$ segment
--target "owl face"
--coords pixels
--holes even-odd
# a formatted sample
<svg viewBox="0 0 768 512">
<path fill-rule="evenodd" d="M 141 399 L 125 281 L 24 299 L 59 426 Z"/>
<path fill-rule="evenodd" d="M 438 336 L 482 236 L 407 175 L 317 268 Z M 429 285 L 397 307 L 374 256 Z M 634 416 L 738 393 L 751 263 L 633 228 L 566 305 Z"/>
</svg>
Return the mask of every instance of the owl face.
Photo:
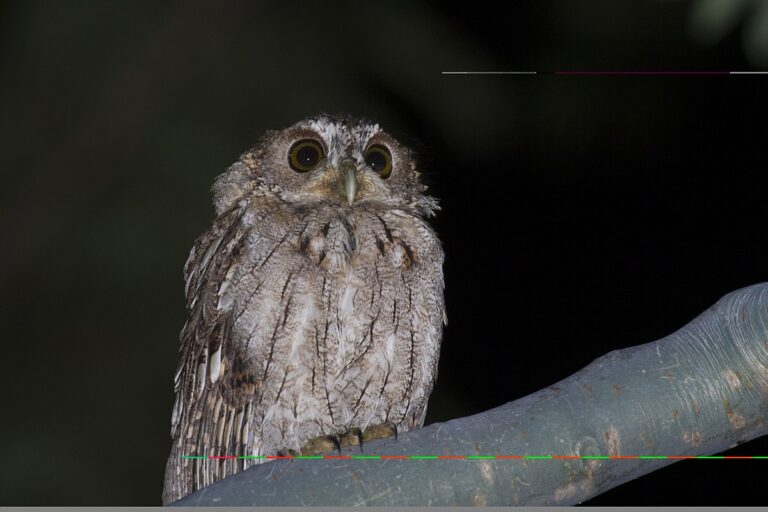
<svg viewBox="0 0 768 512">
<path fill-rule="evenodd" d="M 435 200 L 422 194 L 426 188 L 420 181 L 412 153 L 374 123 L 346 117 L 320 116 L 303 120 L 282 131 L 268 132 L 253 149 L 240 158 L 245 167 L 235 165 L 229 171 L 238 173 L 241 190 L 246 190 L 243 181 L 251 180 L 254 190 L 266 190 L 279 196 L 282 201 L 302 207 L 320 203 L 336 205 L 340 208 L 364 208 L 372 205 L 413 210 L 430 215 L 436 207 Z"/>
</svg>

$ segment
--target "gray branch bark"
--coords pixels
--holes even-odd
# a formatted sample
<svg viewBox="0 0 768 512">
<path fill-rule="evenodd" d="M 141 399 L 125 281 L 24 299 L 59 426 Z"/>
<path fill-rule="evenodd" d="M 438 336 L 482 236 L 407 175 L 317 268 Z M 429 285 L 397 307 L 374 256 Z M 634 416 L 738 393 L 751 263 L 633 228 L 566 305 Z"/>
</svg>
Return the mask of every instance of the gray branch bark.
<svg viewBox="0 0 768 512">
<path fill-rule="evenodd" d="M 476 415 L 429 426 L 400 436 L 397 440 L 376 441 L 365 446 L 367 455 L 558 455 L 581 456 L 650 455 L 710 455 L 766 434 L 768 423 L 768 282 L 731 292 L 679 331 L 655 342 L 608 353 L 561 382 L 503 406 Z M 174 505 L 311 505 L 334 506 L 365 505 L 385 506 L 454 505 L 574 505 L 621 484 L 674 462 L 670 460 L 560 459 L 544 460 L 508 460 L 281 460 L 261 464 L 212 485 L 178 501 Z M 343 454 L 358 455 L 359 450 L 346 450 Z"/>
</svg>

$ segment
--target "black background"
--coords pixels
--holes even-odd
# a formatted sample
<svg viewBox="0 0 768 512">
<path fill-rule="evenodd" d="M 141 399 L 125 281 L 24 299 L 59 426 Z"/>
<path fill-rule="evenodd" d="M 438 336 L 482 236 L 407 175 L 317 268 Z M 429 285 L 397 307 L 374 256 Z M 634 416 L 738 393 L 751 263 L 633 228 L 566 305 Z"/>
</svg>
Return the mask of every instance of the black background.
<svg viewBox="0 0 768 512">
<path fill-rule="evenodd" d="M 211 181 L 262 133 L 319 112 L 345 112 L 371 118 L 420 151 L 433 192 L 444 207 L 434 224 L 446 246 L 446 292 L 449 320 L 427 423 L 473 414 L 532 393 L 573 373 L 608 351 L 656 340 L 678 329 L 729 291 L 766 280 L 765 201 L 767 78 L 759 76 L 647 77 L 503 76 L 442 76 L 444 70 L 640 70 L 761 69 L 744 56 L 741 21 L 720 39 L 703 45 L 690 36 L 691 1 L 613 0 L 510 2 L 505 13 L 495 4 L 471 1 L 464 9 L 435 2 L 264 4 L 259 2 L 53 1 L 5 2 L 0 9 L 0 236 L 0 301 L 2 401 L 0 416 L 0 505 L 159 505 L 169 435 L 173 376 L 184 309 L 181 269 L 193 241 L 212 219 L 209 191 Z M 593 505 L 764 505 L 765 461 L 683 461 L 594 498 Z M 768 442 L 764 438 L 732 449 L 728 454 L 766 455 Z"/>
</svg>

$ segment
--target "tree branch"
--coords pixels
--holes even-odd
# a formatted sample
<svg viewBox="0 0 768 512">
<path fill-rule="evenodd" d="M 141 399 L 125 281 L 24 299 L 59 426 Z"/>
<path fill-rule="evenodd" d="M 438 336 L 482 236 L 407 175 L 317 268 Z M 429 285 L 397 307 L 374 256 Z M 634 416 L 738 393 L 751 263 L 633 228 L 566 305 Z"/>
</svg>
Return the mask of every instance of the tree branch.
<svg viewBox="0 0 768 512">
<path fill-rule="evenodd" d="M 642 455 L 709 455 L 766 434 L 768 421 L 768 282 L 732 292 L 680 330 L 660 340 L 606 354 L 563 381 L 518 400 L 480 414 L 430 426 L 401 435 L 398 439 L 365 444 L 365 455 L 545 455 L 593 456 Z M 385 506 L 418 505 L 575 505 L 621 484 L 674 462 L 668 459 L 646 460 L 581 459 L 549 460 L 279 460 L 258 465 L 204 488 L 173 505 L 366 505 Z M 360 455 L 359 450 L 349 448 L 344 455 Z"/>
</svg>

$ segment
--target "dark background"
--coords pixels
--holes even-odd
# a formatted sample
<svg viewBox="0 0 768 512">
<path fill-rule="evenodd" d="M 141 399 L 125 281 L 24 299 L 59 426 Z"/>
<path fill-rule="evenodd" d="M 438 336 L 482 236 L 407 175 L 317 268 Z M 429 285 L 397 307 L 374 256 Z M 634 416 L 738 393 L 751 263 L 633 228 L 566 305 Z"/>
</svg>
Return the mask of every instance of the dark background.
<svg viewBox="0 0 768 512">
<path fill-rule="evenodd" d="M 212 219 L 209 184 L 266 129 L 282 128 L 316 112 L 344 112 L 369 117 L 419 149 L 443 210 L 434 223 L 445 243 L 448 325 L 428 423 L 471 414 L 529 394 L 570 375 L 607 351 L 658 339 L 678 329 L 729 291 L 766 280 L 765 201 L 768 76 L 651 77 L 441 76 L 443 70 L 764 70 L 768 10 L 712 10 L 716 2 L 616 0 L 510 2 L 505 13 L 496 4 L 473 1 L 462 8 L 437 2 L 313 3 L 106 1 L 5 1 L 0 8 L 0 292 L 2 403 L 0 409 L 0 505 L 158 505 L 169 438 L 172 383 L 184 313 L 182 266 L 194 239 Z M 595 505 L 764 505 L 765 461 L 683 461 L 591 500 Z M 728 453 L 766 455 L 768 443 L 763 438 Z"/>
</svg>

